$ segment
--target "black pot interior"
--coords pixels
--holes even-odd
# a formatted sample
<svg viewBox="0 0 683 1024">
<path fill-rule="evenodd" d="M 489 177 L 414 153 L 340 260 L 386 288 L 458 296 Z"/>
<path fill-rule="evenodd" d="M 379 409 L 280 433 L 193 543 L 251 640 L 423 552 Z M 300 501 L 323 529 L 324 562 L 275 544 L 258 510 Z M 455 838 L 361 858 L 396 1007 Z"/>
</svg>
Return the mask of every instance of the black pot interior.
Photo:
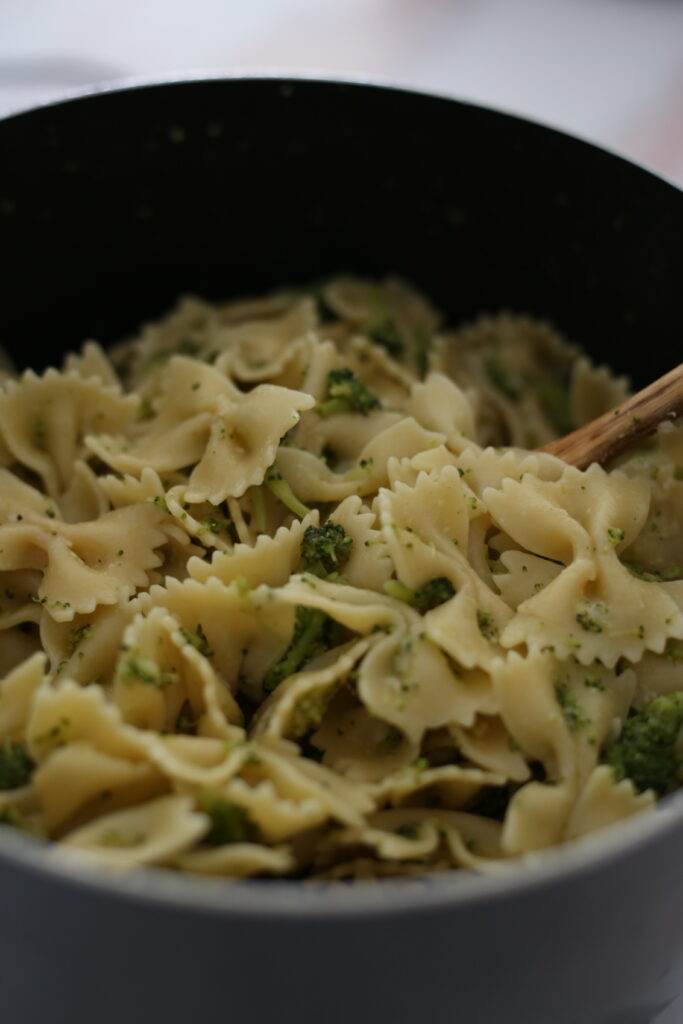
<svg viewBox="0 0 683 1024">
<path fill-rule="evenodd" d="M 342 269 L 370 275 L 396 271 L 423 286 L 455 324 L 482 312 L 507 308 L 548 318 L 597 357 L 644 383 L 680 360 L 680 283 L 683 278 L 683 193 L 652 175 L 588 144 L 509 116 L 447 100 L 378 87 L 311 81 L 211 80 L 142 87 L 91 96 L 13 117 L 0 124 L 0 256 L 5 259 L 1 340 L 20 365 L 45 365 L 90 336 L 108 343 L 162 312 L 184 291 L 219 299 L 287 283 L 303 283 Z"/>
</svg>

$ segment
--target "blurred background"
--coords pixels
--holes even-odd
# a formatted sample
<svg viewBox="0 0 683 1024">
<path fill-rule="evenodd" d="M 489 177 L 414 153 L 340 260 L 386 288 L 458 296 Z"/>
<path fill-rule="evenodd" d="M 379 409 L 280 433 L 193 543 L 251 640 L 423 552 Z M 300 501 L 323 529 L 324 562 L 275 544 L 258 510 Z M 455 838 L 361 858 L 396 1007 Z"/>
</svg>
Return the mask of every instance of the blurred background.
<svg viewBox="0 0 683 1024">
<path fill-rule="evenodd" d="M 96 84 L 131 77 L 162 77 L 179 73 L 284 71 L 377 79 L 449 94 L 538 119 L 597 142 L 641 162 L 683 186 L 683 0 L 245 0 L 0 0 L 0 116 Z M 683 1000 L 679 1000 L 656 1024 L 683 1024 Z"/>
<path fill-rule="evenodd" d="M 371 77 L 454 95 L 528 115 L 605 144 L 683 184 L 683 0 L 247 0 L 0 0 L 0 115 L 90 84 L 133 76 L 163 76 L 179 72 L 285 70 Z"/>
</svg>

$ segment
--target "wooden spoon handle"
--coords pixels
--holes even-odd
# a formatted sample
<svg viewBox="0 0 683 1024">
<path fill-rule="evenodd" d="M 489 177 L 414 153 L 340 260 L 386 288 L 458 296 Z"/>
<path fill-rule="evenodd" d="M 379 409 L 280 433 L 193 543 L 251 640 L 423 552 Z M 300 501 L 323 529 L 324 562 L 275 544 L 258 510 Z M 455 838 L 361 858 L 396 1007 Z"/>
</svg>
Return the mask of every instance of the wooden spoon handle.
<svg viewBox="0 0 683 1024">
<path fill-rule="evenodd" d="M 677 418 L 683 411 L 683 363 L 612 410 L 569 434 L 544 446 L 539 450 L 548 452 L 581 469 L 586 469 L 592 462 L 605 463 L 636 442 L 652 434 L 664 420 Z"/>
</svg>

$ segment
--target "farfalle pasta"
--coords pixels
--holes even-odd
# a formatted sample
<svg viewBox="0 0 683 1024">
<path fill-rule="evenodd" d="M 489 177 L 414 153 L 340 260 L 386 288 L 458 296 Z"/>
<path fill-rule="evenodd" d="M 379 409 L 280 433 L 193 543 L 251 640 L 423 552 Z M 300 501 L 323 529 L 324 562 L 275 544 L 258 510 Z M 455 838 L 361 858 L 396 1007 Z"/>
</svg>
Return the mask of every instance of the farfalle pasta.
<svg viewBox="0 0 683 1024">
<path fill-rule="evenodd" d="M 90 340 L 58 368 L 16 374 L 4 361 L 0 380 L 0 823 L 55 842 L 51 850 L 117 869 L 154 865 L 208 876 L 337 879 L 397 877 L 460 868 L 496 873 L 524 854 L 565 843 L 649 808 L 683 781 L 683 532 L 683 432 L 670 426 L 614 466 L 580 471 L 535 448 L 610 408 L 626 394 L 626 384 L 590 361 L 546 324 L 504 312 L 449 332 L 429 301 L 402 280 L 369 281 L 346 277 L 253 299 L 214 304 L 193 298 L 108 352 Z"/>
</svg>

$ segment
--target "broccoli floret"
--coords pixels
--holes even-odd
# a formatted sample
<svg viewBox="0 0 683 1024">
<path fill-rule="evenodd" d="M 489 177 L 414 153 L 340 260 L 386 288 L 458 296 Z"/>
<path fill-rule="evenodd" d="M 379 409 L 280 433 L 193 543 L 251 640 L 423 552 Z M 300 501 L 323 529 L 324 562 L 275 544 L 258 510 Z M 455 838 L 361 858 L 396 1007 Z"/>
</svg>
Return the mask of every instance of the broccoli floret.
<svg viewBox="0 0 683 1024">
<path fill-rule="evenodd" d="M 28 753 L 25 743 L 5 739 L 0 745 L 0 791 L 5 791 L 20 788 L 28 782 L 34 767 L 34 763 Z"/>
<path fill-rule="evenodd" d="M 263 680 L 263 687 L 266 692 L 271 692 L 286 678 L 298 671 L 313 658 L 342 642 L 343 627 L 320 610 L 297 605 L 294 629 L 291 642 L 281 659 L 269 668 Z M 328 522 L 322 527 L 308 527 L 304 533 L 299 571 L 311 573 L 323 579 L 335 578 L 350 556 L 352 541 L 341 525 Z"/>
<path fill-rule="evenodd" d="M 385 583 L 383 589 L 390 596 L 412 606 L 422 615 L 449 600 L 455 595 L 456 591 L 451 581 L 445 577 L 437 577 L 428 581 L 420 588 L 413 590 L 398 580 L 390 580 Z"/>
<path fill-rule="evenodd" d="M 456 592 L 452 583 L 447 577 L 436 577 L 426 583 L 415 591 L 414 600 L 414 607 L 422 614 L 444 603 L 452 598 Z"/>
<path fill-rule="evenodd" d="M 328 616 L 323 611 L 297 605 L 292 640 L 280 660 L 269 668 L 263 680 L 263 687 L 266 692 L 271 692 L 287 677 L 299 671 L 303 666 L 314 658 L 340 643 L 342 635 L 342 627 Z"/>
<path fill-rule="evenodd" d="M 264 483 L 277 499 L 288 508 L 296 515 L 302 518 L 310 512 L 310 509 L 301 502 L 292 491 L 290 486 L 276 467 L 273 465 L 267 469 L 264 479 Z"/>
<path fill-rule="evenodd" d="M 301 549 L 300 572 L 308 572 L 320 577 L 325 578 L 337 573 L 343 568 L 350 555 L 352 544 L 352 538 L 348 536 L 342 526 L 328 521 L 324 526 L 320 527 L 309 526 L 304 533 Z"/>
<path fill-rule="evenodd" d="M 378 399 L 349 368 L 338 368 L 330 371 L 327 376 L 327 399 L 317 406 L 317 411 L 320 416 L 325 417 L 340 413 L 359 413 L 366 416 L 371 410 L 380 408 L 380 403 Z"/>
<path fill-rule="evenodd" d="M 210 845 L 217 846 L 248 841 L 251 837 L 253 831 L 250 820 L 244 808 L 214 793 L 204 792 L 199 801 L 200 808 L 209 818 L 211 822 L 211 829 L 203 841 Z"/>
<path fill-rule="evenodd" d="M 682 783 L 677 774 L 683 763 L 683 755 L 676 750 L 676 741 L 683 724 L 683 692 L 675 692 L 655 698 L 641 711 L 630 718 L 624 726 L 619 737 L 607 746 L 603 754 L 603 761 L 612 767 L 618 781 L 629 777 L 640 792 L 651 789 L 661 796 L 677 788 Z"/>
</svg>

